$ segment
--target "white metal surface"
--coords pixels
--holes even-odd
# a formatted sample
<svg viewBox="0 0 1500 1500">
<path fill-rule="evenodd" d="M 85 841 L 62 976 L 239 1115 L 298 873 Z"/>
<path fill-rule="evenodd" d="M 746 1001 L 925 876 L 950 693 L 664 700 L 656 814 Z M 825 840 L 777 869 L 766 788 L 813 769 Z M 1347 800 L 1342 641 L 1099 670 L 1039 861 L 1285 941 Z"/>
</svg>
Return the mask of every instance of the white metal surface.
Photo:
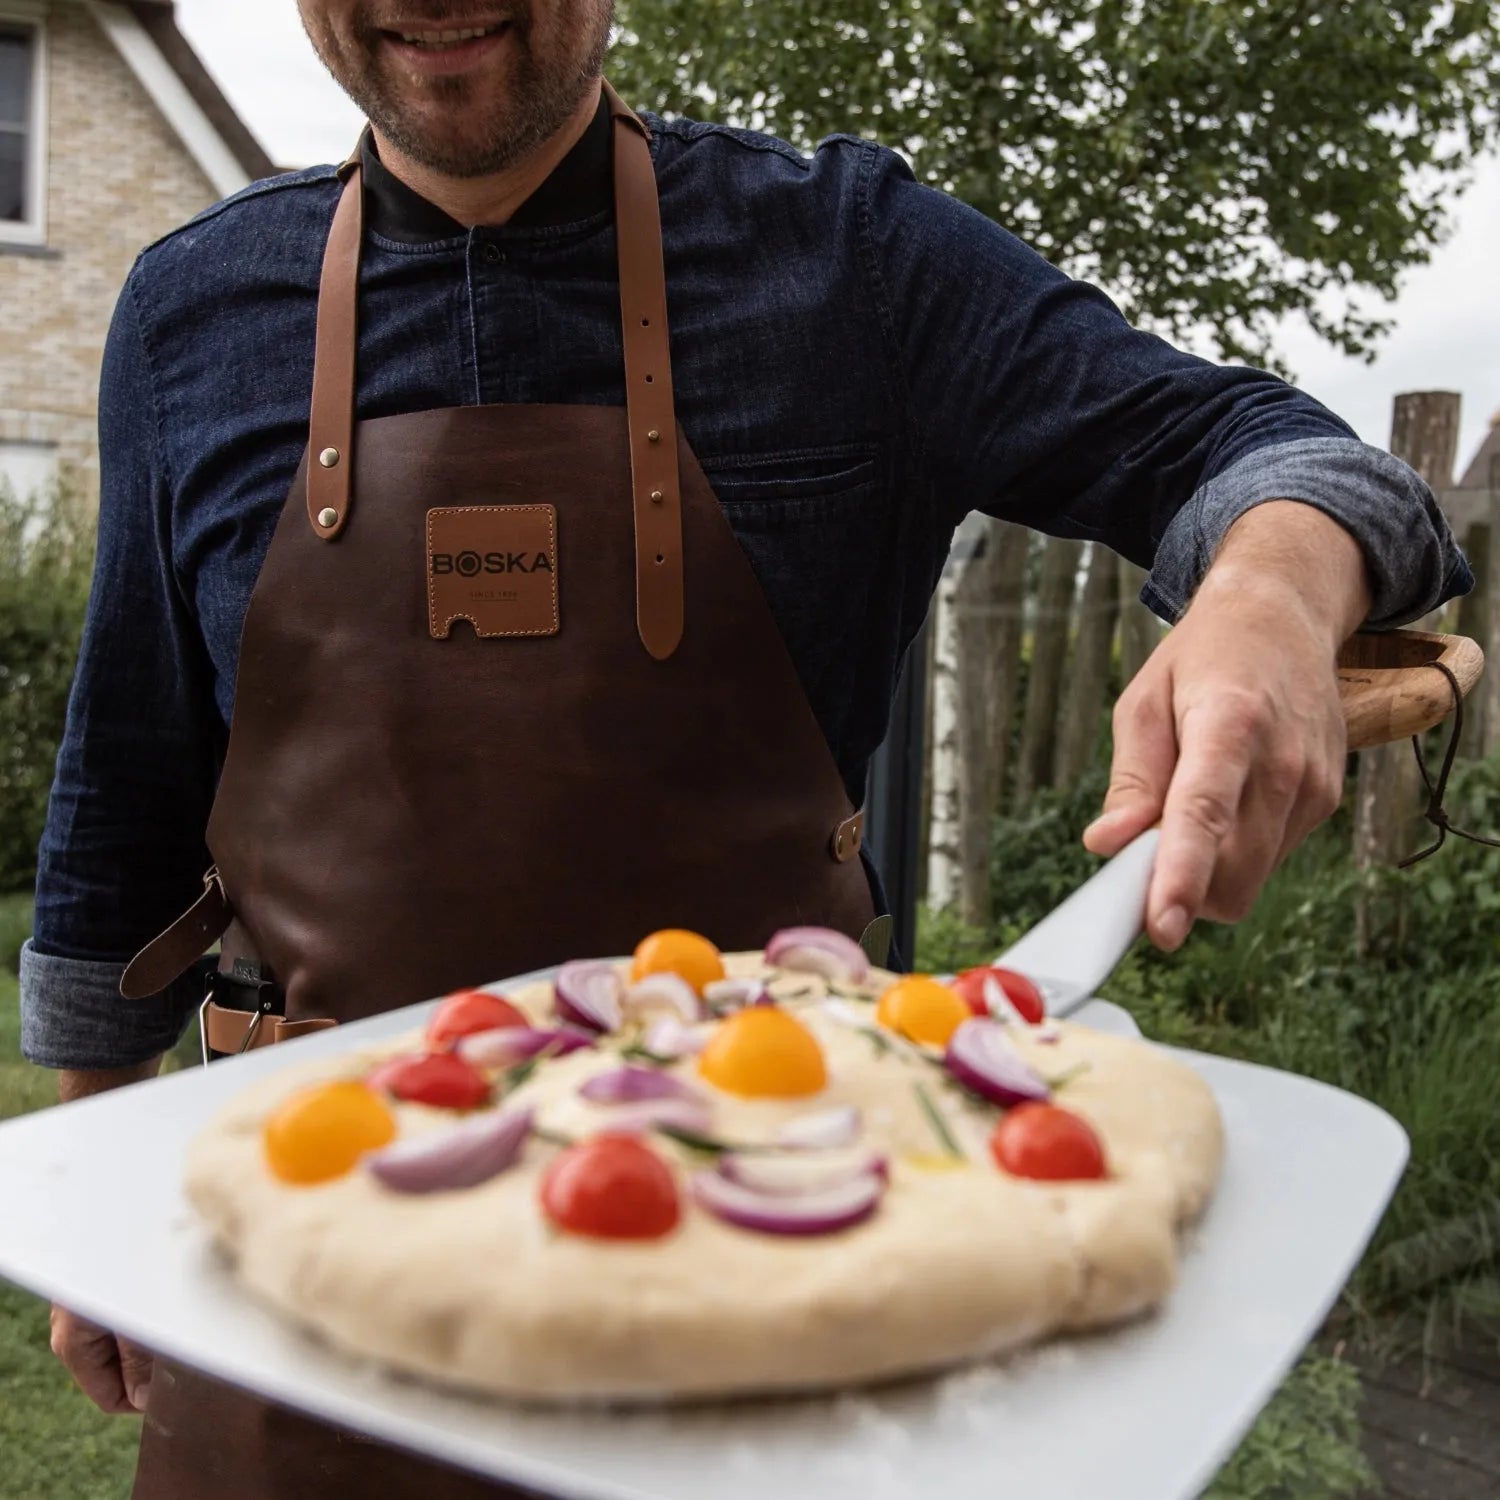
<svg viewBox="0 0 1500 1500">
<path fill-rule="evenodd" d="M 1068 1016 L 1094 995 L 1143 930 L 1147 896 L 1160 832 L 1154 828 L 1142 833 L 993 962 L 1031 977 L 1043 991 L 1049 1015 Z"/>
<path fill-rule="evenodd" d="M 1223 1461 L 1314 1330 L 1374 1228 L 1404 1164 L 1407 1139 L 1393 1120 L 1366 1102 L 1304 1079 L 1222 1059 L 1180 1053 L 1217 1091 L 1230 1143 L 1221 1190 L 1187 1253 L 1181 1284 L 1163 1315 L 1112 1334 L 1058 1343 L 1001 1365 L 862 1394 L 675 1412 L 534 1411 L 489 1404 L 409 1384 L 345 1362 L 246 1300 L 209 1250 L 177 1187 L 184 1144 L 228 1093 L 296 1058 L 332 1052 L 416 1025 L 427 1007 L 418 1007 L 0 1125 L 0 1274 L 206 1371 L 343 1425 L 571 1500 L 760 1500 L 772 1493 L 821 1500 L 943 1495 L 945 1500 L 991 1500 L 999 1493 L 1046 1495 L 1049 1500 L 1191 1500 Z M 1098 1004 L 1079 1014 L 1108 1030 L 1131 1024 L 1117 1008 Z"/>
</svg>

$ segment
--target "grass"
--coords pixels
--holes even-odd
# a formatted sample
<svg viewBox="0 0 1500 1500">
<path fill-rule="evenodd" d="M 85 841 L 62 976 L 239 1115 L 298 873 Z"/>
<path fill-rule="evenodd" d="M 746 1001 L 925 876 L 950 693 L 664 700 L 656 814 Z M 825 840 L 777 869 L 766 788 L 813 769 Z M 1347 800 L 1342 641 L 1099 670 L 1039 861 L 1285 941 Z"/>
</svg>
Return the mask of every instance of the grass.
<svg viewBox="0 0 1500 1500">
<path fill-rule="evenodd" d="M 102 1416 L 80 1392 L 50 1353 L 47 1305 L 0 1281 L 0 1475 L 0 1500 L 123 1500 L 129 1491 L 139 1430 L 138 1419 Z M 30 903 L 22 897 L 0 898 L 0 1120 L 56 1102 L 55 1076 L 24 1063 L 19 1056 L 18 988 L 14 967 L 15 954 L 30 926 Z"/>
</svg>

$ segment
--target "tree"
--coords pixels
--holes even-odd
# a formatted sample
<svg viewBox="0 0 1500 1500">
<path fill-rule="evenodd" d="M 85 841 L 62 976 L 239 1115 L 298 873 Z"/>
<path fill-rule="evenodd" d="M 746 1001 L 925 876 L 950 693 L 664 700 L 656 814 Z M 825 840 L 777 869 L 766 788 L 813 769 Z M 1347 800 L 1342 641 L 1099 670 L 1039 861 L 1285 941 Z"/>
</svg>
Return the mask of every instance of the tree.
<svg viewBox="0 0 1500 1500">
<path fill-rule="evenodd" d="M 1346 353 L 1370 356 L 1388 325 L 1377 305 L 1394 297 L 1401 274 L 1431 257 L 1475 157 L 1500 137 L 1500 0 L 964 0 L 620 0 L 620 32 L 609 74 L 634 104 L 772 131 L 806 149 L 826 134 L 847 131 L 875 138 L 905 153 L 918 176 L 1006 226 L 1064 270 L 1102 285 L 1136 324 L 1225 356 L 1273 363 L 1276 327 L 1294 314 Z M 957 583 L 939 601 L 934 687 L 945 754 L 995 738 L 966 717 L 1010 718 L 961 667 L 962 633 L 942 616 L 958 600 Z M 1067 618 L 1062 644 L 1034 631 L 1027 714 L 1017 768 L 1017 796 L 1050 781 Z M 942 871 L 941 862 L 988 846 L 962 828 L 989 815 L 955 765 L 934 782 L 936 884 L 951 894 L 980 887 L 981 870 Z M 1068 543 L 1047 546 L 1048 579 L 1072 598 Z M 1134 666 L 1151 635 L 1137 629 L 1130 645 Z"/>
<path fill-rule="evenodd" d="M 1493 102 L 1500 93 L 1500 0 L 1016 0 L 1006 5 L 937 0 L 620 0 L 621 33 L 609 70 L 628 98 L 643 106 L 769 129 L 804 147 L 838 130 L 867 134 L 907 153 L 918 175 L 1010 228 L 1065 270 L 1106 286 L 1132 319 L 1182 339 L 1204 330 L 1224 356 L 1268 359 L 1278 318 L 1299 313 L 1323 336 L 1350 353 L 1369 353 L 1387 324 L 1366 307 L 1367 297 L 1392 298 L 1402 271 L 1425 261 L 1444 233 L 1448 203 L 1467 180 L 1469 162 L 1498 134 Z"/>
</svg>

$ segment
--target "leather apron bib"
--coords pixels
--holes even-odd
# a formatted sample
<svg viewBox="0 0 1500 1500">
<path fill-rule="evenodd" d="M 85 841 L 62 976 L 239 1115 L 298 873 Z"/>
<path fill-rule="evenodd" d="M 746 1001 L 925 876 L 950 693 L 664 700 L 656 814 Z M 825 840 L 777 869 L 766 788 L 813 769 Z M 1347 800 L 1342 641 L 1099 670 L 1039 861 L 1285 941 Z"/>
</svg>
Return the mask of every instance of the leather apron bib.
<svg viewBox="0 0 1500 1500">
<path fill-rule="evenodd" d="M 230 740 L 207 835 L 216 868 L 198 905 L 138 957 L 122 989 L 148 994 L 175 977 L 231 923 L 224 959 L 252 950 L 284 988 L 286 1017 L 253 1033 L 253 1045 L 578 956 L 626 953 L 651 929 L 693 927 L 727 948 L 759 947 L 777 926 L 818 922 L 860 937 L 874 911 L 859 852 L 862 827 L 754 574 L 674 416 L 658 200 L 646 129 L 610 90 L 627 406 L 485 406 L 355 421 L 356 312 L 363 201 L 358 161 L 347 163 L 321 278 L 309 449 L 280 518 L 245 618 Z M 515 1492 L 344 1434 L 163 1361 L 153 1380 L 133 1500 L 467 1499 Z M 218 1050 L 232 1050 L 250 1027 L 243 1011 L 222 1011 L 216 1019 Z"/>
</svg>

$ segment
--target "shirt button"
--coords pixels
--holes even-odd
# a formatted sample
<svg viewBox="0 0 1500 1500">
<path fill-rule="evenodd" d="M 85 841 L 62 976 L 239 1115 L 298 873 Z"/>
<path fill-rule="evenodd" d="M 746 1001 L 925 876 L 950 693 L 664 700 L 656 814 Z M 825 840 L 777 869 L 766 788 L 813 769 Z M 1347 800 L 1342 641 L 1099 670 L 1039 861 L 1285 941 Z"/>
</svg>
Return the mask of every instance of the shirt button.
<svg viewBox="0 0 1500 1500">
<path fill-rule="evenodd" d="M 486 262 L 493 265 L 502 263 L 505 258 L 504 253 L 500 246 L 490 241 L 483 246 L 483 257 Z"/>
</svg>

